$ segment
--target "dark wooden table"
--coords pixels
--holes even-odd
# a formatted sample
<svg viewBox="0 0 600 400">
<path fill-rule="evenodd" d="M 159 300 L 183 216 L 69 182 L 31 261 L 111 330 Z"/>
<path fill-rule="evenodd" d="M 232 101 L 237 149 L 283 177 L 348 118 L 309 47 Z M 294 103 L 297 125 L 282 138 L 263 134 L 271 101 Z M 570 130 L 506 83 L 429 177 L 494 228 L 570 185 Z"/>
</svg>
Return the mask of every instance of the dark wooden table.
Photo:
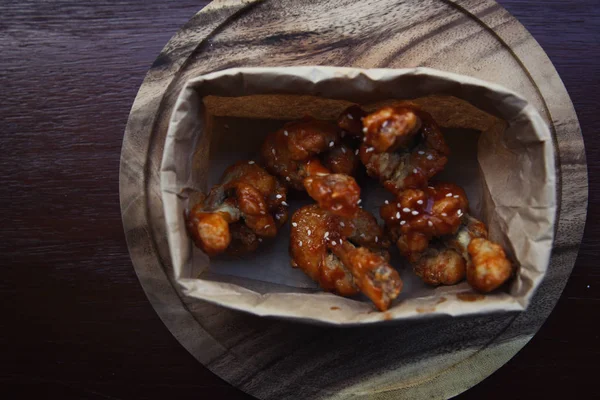
<svg viewBox="0 0 600 400">
<path fill-rule="evenodd" d="M 180 398 L 187 397 L 242 399 L 250 398 L 209 372 L 181 347 L 162 323 L 147 300 L 131 265 L 122 229 L 118 197 L 118 172 L 121 142 L 130 107 L 146 71 L 164 44 L 206 1 L 176 1 L 82 2 L 68 0 L 51 2 L 3 1 L 0 6 L 0 121 L 2 189 L 0 197 L 0 253 L 4 275 L 0 282 L 2 313 L 0 332 L 0 394 L 44 394 L 50 398 Z M 577 111 L 586 143 L 590 182 L 588 222 L 576 266 L 557 307 L 534 339 L 502 369 L 460 397 L 467 398 L 547 397 L 556 398 L 568 395 L 599 392 L 595 381 L 600 345 L 596 322 L 600 314 L 600 269 L 598 265 L 600 230 L 594 222 L 600 219 L 600 112 L 600 7 L 596 0 L 574 1 L 553 0 L 544 2 L 500 0 L 529 30 L 547 52 L 564 81 Z"/>
</svg>

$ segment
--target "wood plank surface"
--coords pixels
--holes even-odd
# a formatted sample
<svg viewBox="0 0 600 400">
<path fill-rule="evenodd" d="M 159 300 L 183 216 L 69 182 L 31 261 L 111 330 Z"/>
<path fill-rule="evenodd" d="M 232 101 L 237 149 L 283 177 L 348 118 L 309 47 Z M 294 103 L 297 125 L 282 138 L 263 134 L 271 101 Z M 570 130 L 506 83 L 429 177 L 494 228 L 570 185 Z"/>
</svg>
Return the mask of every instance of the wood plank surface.
<svg viewBox="0 0 600 400">
<path fill-rule="evenodd" d="M 147 70 L 170 37 L 206 3 L 181 1 L 176 6 L 155 1 L 118 3 L 100 1 L 89 5 L 67 2 L 7 2 L 0 5 L 0 80 L 3 90 L 0 111 L 3 127 L 0 142 L 5 154 L 0 160 L 4 186 L 0 198 L 3 240 L 0 247 L 7 275 L 0 284 L 5 317 L 0 338 L 7 355 L 1 368 L 0 385 L 10 393 L 42 393 L 69 398 L 149 398 L 211 395 L 216 398 L 249 398 L 218 378 L 194 360 L 169 333 L 148 303 L 132 267 L 124 240 L 118 200 L 118 170 L 121 141 L 131 104 Z M 576 267 L 558 305 L 542 329 L 519 355 L 488 379 L 464 394 L 464 398 L 488 397 L 499 398 L 516 393 L 551 397 L 569 394 L 572 387 L 593 389 L 592 363 L 599 354 L 593 322 L 598 316 L 600 274 L 595 259 L 600 233 L 593 223 L 588 224 Z M 525 25 L 550 56 L 565 83 L 577 111 L 586 142 L 590 181 L 588 222 L 598 219 L 598 145 L 595 133 L 600 127 L 596 109 L 600 97 L 595 91 L 600 60 L 598 7 L 594 1 L 577 2 L 577 8 L 564 1 L 531 2 L 499 1 Z"/>
</svg>

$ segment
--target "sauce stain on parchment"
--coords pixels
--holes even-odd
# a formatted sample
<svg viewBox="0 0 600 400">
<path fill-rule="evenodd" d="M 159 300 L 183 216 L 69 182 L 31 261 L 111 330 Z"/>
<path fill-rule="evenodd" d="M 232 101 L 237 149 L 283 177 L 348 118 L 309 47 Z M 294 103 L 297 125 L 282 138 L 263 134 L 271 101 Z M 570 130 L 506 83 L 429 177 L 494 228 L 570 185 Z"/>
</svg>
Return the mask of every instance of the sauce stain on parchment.
<svg viewBox="0 0 600 400">
<path fill-rule="evenodd" d="M 415 308 L 418 313 L 428 313 L 437 311 L 435 306 L 444 302 L 447 301 L 447 297 L 440 297 L 435 303 L 435 305 L 429 305 Z"/>
<path fill-rule="evenodd" d="M 335 306 L 333 306 L 329 308 L 331 309 L 329 310 L 340 310 L 340 307 Z"/>
<path fill-rule="evenodd" d="M 482 300 L 486 297 L 485 296 L 481 294 L 472 292 L 461 292 L 463 293 L 459 293 L 456 295 L 459 300 L 469 302 L 473 302 Z"/>
</svg>

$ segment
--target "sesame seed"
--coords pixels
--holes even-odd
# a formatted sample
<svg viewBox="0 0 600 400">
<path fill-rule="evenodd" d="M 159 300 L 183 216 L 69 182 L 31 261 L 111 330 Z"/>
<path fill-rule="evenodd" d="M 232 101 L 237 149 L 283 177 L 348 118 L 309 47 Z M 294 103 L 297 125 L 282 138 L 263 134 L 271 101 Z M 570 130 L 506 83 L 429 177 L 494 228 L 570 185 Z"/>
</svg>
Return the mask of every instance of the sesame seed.
<svg viewBox="0 0 600 400">
<path fill-rule="evenodd" d="M 291 224 L 295 227 L 297 227 L 297 223 L 295 222 L 294 222 Z"/>
<path fill-rule="evenodd" d="M 333 142 L 335 141 L 331 141 L 329 144 L 329 147 L 333 147 L 335 143 Z"/>
<path fill-rule="evenodd" d="M 281 194 L 277 194 L 276 197 L 277 199 L 281 199 L 283 196 Z"/>
<path fill-rule="evenodd" d="M 363 232 L 362 234 L 361 232 L 360 237 L 365 238 L 365 234 Z"/>
<path fill-rule="evenodd" d="M 303 243 L 304 242 L 300 241 L 298 243 L 299 247 L 302 247 Z"/>
<path fill-rule="evenodd" d="M 275 155 L 276 153 L 275 149 L 273 147 L 272 152 L 272 154 Z"/>
<path fill-rule="evenodd" d="M 453 194 L 452 193 L 448 193 L 448 195 L 447 193 L 445 197 L 452 197 Z"/>
<path fill-rule="evenodd" d="M 459 195 L 454 195 L 453 198 L 459 198 Z"/>
<path fill-rule="evenodd" d="M 347 114 L 347 117 L 352 120 L 354 119 L 352 115 L 351 114 Z"/>
<path fill-rule="evenodd" d="M 396 204 L 398 208 L 401 208 L 401 205 L 402 204 L 398 203 Z"/>
<path fill-rule="evenodd" d="M 329 236 L 329 232 L 325 232 L 324 237 L 325 238 L 327 238 Z"/>
<path fill-rule="evenodd" d="M 428 160 L 432 160 L 433 158 L 433 157 L 430 153 L 427 157 Z"/>
<path fill-rule="evenodd" d="M 285 179 L 287 179 L 285 180 L 289 182 L 290 181 L 291 181 L 290 177 L 288 176 L 287 175 Z"/>
<path fill-rule="evenodd" d="M 426 153 L 423 151 L 418 151 L 419 156 L 420 155 L 424 155 Z"/>
<path fill-rule="evenodd" d="M 264 229 L 266 229 L 270 227 L 270 224 L 268 224 L 264 226 Z"/>
<path fill-rule="evenodd" d="M 278 215 L 275 215 L 275 218 L 278 220 L 281 218 L 280 215 L 276 214 Z"/>
<path fill-rule="evenodd" d="M 367 141 L 367 137 L 365 137 L 367 136 L 363 137 L 363 142 L 366 142 Z"/>
<path fill-rule="evenodd" d="M 262 238 L 258 238 L 258 241 L 261 242 L 264 240 Z"/>
<path fill-rule="evenodd" d="M 390 201 L 386 200 L 385 199 L 384 204 L 388 205 L 386 204 L 389 204 L 389 202 Z"/>
<path fill-rule="evenodd" d="M 400 219 L 401 217 L 401 215 L 399 211 L 396 213 L 396 218 Z"/>
<path fill-rule="evenodd" d="M 414 210 L 410 213 L 415 216 L 419 214 L 419 212 L 415 210 Z"/>
<path fill-rule="evenodd" d="M 345 227 L 345 223 L 344 222 L 340 222 L 340 226 L 343 227 Z"/>
<path fill-rule="evenodd" d="M 463 213 L 462 210 L 459 209 L 457 213 L 460 217 Z"/>
<path fill-rule="evenodd" d="M 400 225 L 405 225 L 406 223 L 406 221 L 402 220 L 401 222 L 400 220 Z"/>
<path fill-rule="evenodd" d="M 342 147 L 341 149 L 342 153 L 346 154 L 346 152 L 347 152 L 345 147 Z"/>
<path fill-rule="evenodd" d="M 252 165 L 252 164 L 256 163 L 253 161 L 249 161 L 248 164 Z"/>
<path fill-rule="evenodd" d="M 441 213 L 442 216 L 447 217 L 447 213 Z"/>
<path fill-rule="evenodd" d="M 288 131 L 284 130 L 284 132 L 283 132 L 285 136 L 288 136 Z"/>
<path fill-rule="evenodd" d="M 287 202 L 286 201 L 282 201 L 281 204 L 284 206 L 289 206 Z"/>
<path fill-rule="evenodd" d="M 378 237 L 376 235 L 375 239 L 375 243 L 379 242 L 378 241 Z"/>
<path fill-rule="evenodd" d="M 260 211 L 260 212 L 261 215 L 265 215 L 266 214 L 265 211 Z"/>
<path fill-rule="evenodd" d="M 340 237 L 339 242 L 339 244 L 342 245 L 342 240 Z"/>
<path fill-rule="evenodd" d="M 363 133 L 367 133 L 367 131 L 368 131 L 366 127 L 363 127 Z"/>
<path fill-rule="evenodd" d="M 430 186 L 427 187 L 430 189 L 436 189 L 434 187 Z"/>
<path fill-rule="evenodd" d="M 333 240 L 331 243 L 332 246 L 335 246 L 336 244 L 335 240 L 334 242 Z"/>
<path fill-rule="evenodd" d="M 411 211 L 411 209 L 406 207 L 402 209 L 403 212 L 407 212 L 407 213 Z"/>
<path fill-rule="evenodd" d="M 361 203 L 362 201 L 362 199 L 360 199 L 357 201 L 357 205 Z"/>
<path fill-rule="evenodd" d="M 360 154 L 359 153 L 359 149 L 356 149 L 355 154 L 356 155 Z"/>
<path fill-rule="evenodd" d="M 413 169 L 413 173 L 416 174 L 418 173 L 418 171 L 415 167 L 415 169 Z"/>
<path fill-rule="evenodd" d="M 308 236 L 312 235 L 311 234 L 311 230 L 309 228 L 307 231 Z"/>
<path fill-rule="evenodd" d="M 372 152 L 374 149 L 374 147 L 370 147 L 366 149 L 367 154 L 368 152 Z"/>
<path fill-rule="evenodd" d="M 432 221 L 429 221 L 427 222 L 428 226 L 432 227 L 433 225 Z"/>
<path fill-rule="evenodd" d="M 419 200 L 418 199 L 417 204 L 422 205 L 423 204 L 423 200 Z"/>
</svg>

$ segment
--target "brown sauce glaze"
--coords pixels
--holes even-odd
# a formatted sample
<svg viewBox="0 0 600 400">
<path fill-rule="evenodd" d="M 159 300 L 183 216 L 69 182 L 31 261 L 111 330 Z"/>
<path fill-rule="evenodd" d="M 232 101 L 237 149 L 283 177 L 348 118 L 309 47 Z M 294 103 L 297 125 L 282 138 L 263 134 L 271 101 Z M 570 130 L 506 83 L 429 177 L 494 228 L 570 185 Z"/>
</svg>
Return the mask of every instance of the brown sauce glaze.
<svg viewBox="0 0 600 400">
<path fill-rule="evenodd" d="M 467 302 L 473 302 L 483 300 L 486 296 L 481 294 L 470 292 L 461 292 L 463 293 L 458 293 L 456 296 L 459 300 Z"/>
</svg>

